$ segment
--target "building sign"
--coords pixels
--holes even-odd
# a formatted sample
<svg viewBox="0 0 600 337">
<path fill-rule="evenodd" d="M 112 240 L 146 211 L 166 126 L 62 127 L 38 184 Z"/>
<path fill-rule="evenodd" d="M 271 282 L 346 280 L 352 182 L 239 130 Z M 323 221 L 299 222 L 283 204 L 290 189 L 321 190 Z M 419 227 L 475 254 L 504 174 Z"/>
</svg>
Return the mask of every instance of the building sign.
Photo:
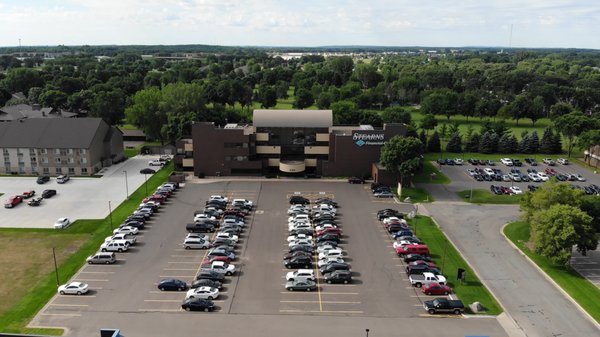
<svg viewBox="0 0 600 337">
<path fill-rule="evenodd" d="M 352 137 L 356 145 L 360 147 L 367 145 L 368 146 L 380 146 L 384 145 L 385 135 L 384 133 L 364 133 L 354 132 Z"/>
</svg>

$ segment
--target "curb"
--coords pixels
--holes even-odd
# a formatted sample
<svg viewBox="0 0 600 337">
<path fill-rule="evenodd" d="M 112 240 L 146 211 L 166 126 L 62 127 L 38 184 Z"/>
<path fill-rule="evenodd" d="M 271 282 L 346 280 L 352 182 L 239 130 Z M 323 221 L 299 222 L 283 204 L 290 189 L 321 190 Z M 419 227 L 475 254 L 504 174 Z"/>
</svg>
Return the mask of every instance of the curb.
<svg viewBox="0 0 600 337">
<path fill-rule="evenodd" d="M 443 232 L 445 237 L 461 256 L 467 264 L 473 271 L 480 281 L 486 288 L 503 310 L 504 311 L 495 318 L 501 326 L 510 337 L 526 337 L 527 335 L 523 330 L 512 317 L 508 312 L 502 303 L 487 284 L 485 280 L 479 275 L 477 271 L 463 255 L 461 251 L 457 247 L 450 237 L 445 233 L 433 216 L 429 215 L 429 213 L 424 204 L 420 207 L 425 211 L 419 213 L 429 216 L 438 228 Z"/>
<path fill-rule="evenodd" d="M 591 322 L 600 330 L 600 324 L 582 307 L 557 283 L 542 269 L 528 256 L 517 246 L 505 235 L 504 231 L 505 227 L 509 225 L 507 222 L 502 228 L 500 232 L 507 242 L 516 250 L 532 265 L 551 283 L 563 294 L 563 296 L 576 306 L 580 312 L 584 314 L 588 319 Z"/>
</svg>

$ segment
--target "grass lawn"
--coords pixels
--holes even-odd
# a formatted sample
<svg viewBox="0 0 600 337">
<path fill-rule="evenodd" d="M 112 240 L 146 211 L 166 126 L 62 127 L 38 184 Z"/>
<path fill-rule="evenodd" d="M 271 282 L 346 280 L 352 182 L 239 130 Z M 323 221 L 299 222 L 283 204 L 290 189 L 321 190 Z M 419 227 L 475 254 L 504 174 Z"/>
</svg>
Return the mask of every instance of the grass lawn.
<svg viewBox="0 0 600 337">
<path fill-rule="evenodd" d="M 0 299 L 0 332 L 48 334 L 59 335 L 63 333 L 62 329 L 30 329 L 25 326 L 56 292 L 56 277 L 54 272 L 52 256 L 52 247 L 56 247 L 60 283 L 65 283 L 78 271 L 85 262 L 86 257 L 96 252 L 106 236 L 110 235 L 112 227 L 121 224 L 146 195 L 144 185 L 131 194 L 130 198 L 114 209 L 111 218 L 100 219 L 78 220 L 66 230 L 57 231 L 52 229 L 0 229 L 0 282 Z M 148 190 L 152 191 L 166 180 L 173 169 L 172 162 L 147 180 Z"/>
<path fill-rule="evenodd" d="M 469 202 L 479 204 L 519 204 L 522 198 L 522 195 L 497 195 L 488 190 L 480 189 L 472 189 L 472 197 L 471 199 L 471 190 L 464 190 L 456 193 L 458 196 L 466 202 Z"/>
<path fill-rule="evenodd" d="M 448 177 L 438 170 L 433 163 L 430 162 L 431 159 L 427 159 L 427 156 L 425 162 L 424 160 L 423 170 L 415 175 L 413 178 L 413 183 L 423 183 L 444 184 L 448 184 L 452 181 Z M 435 174 L 435 178 L 432 179 L 432 174 Z"/>
<path fill-rule="evenodd" d="M 406 187 L 402 187 L 402 194 L 400 198 L 401 201 L 405 199 L 406 197 L 410 197 L 412 203 L 425 202 L 430 202 L 434 201 L 432 196 L 424 189 L 420 188 Z"/>
<path fill-rule="evenodd" d="M 526 244 L 530 241 L 530 224 L 523 222 L 515 222 L 508 225 L 504 228 L 504 234 L 523 252 L 532 260 L 580 305 L 589 314 L 593 317 L 593 319 L 600 323 L 600 289 L 590 282 L 569 266 L 559 265 L 554 263 L 548 258 L 541 256 L 530 250 Z"/>
<path fill-rule="evenodd" d="M 463 302 L 467 306 L 476 301 L 480 302 L 487 310 L 484 314 L 493 315 L 497 315 L 501 313 L 502 309 L 484 285 L 480 281 L 475 274 L 456 249 L 448 240 L 444 234 L 437 226 L 430 217 L 419 216 L 409 222 L 417 235 L 428 245 L 432 257 L 445 276 L 447 277 L 449 284 L 453 288 L 455 293 Z M 462 283 L 456 279 L 457 271 L 458 267 L 466 270 L 466 281 Z"/>
</svg>

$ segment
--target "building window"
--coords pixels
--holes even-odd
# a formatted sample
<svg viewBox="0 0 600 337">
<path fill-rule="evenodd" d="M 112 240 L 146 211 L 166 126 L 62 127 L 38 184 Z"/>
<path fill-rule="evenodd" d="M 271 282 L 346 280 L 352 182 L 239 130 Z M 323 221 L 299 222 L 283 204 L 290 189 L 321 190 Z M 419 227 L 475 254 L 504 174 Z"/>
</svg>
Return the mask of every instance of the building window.
<svg viewBox="0 0 600 337">
<path fill-rule="evenodd" d="M 49 162 L 47 157 L 43 157 L 41 160 L 42 163 L 44 164 L 48 164 L 48 162 Z"/>
<path fill-rule="evenodd" d="M 69 169 L 68 167 L 68 172 L 70 175 L 74 175 L 75 173 L 75 168 L 71 167 Z"/>
<path fill-rule="evenodd" d="M 37 167 L 36 165 L 32 165 L 31 167 L 31 171 L 33 174 L 37 173 Z"/>
<path fill-rule="evenodd" d="M 30 148 L 29 151 L 30 156 L 35 156 L 36 152 L 34 148 Z"/>
<path fill-rule="evenodd" d="M 11 169 L 11 168 L 10 164 L 5 164 L 5 169 L 6 173 L 10 173 Z"/>
<path fill-rule="evenodd" d="M 61 153 L 60 149 L 55 149 L 54 153 L 57 155 L 60 155 L 60 151 Z"/>
<path fill-rule="evenodd" d="M 43 173 L 44 175 L 48 175 L 49 173 L 49 168 L 45 167 L 43 169 Z"/>
<path fill-rule="evenodd" d="M 55 169 L 56 174 L 62 174 L 62 168 L 58 167 Z"/>
<path fill-rule="evenodd" d="M 68 159 L 68 163 L 70 164 L 74 164 L 75 161 L 74 158 L 70 157 Z"/>
<path fill-rule="evenodd" d="M 86 164 L 87 162 L 87 158 L 81 158 L 80 161 L 81 164 Z"/>
<path fill-rule="evenodd" d="M 9 155 L 8 149 L 4 148 L 6 149 L 3 149 L 3 154 L 6 155 L 4 156 Z"/>
<path fill-rule="evenodd" d="M 81 155 L 86 154 L 86 149 L 80 149 L 79 152 L 79 154 L 83 154 Z"/>
<path fill-rule="evenodd" d="M 57 157 L 55 159 L 55 163 L 57 164 L 61 164 L 61 158 Z"/>
<path fill-rule="evenodd" d="M 24 174 L 25 172 L 25 167 L 23 166 L 19 166 L 19 173 Z"/>
<path fill-rule="evenodd" d="M 81 168 L 81 173 L 83 174 L 87 174 L 88 173 L 88 169 L 86 168 Z"/>
<path fill-rule="evenodd" d="M 60 149 L 60 153 L 62 156 L 66 156 L 67 154 L 67 149 Z"/>
<path fill-rule="evenodd" d="M 39 152 L 42 154 L 47 154 L 48 152 L 46 148 L 41 148 L 43 149 L 39 149 Z"/>
<path fill-rule="evenodd" d="M 31 156 L 33 157 L 30 157 L 30 161 L 32 164 L 37 162 L 37 160 L 35 156 Z"/>
<path fill-rule="evenodd" d="M 68 153 L 69 155 L 73 155 L 74 153 L 74 151 L 71 147 L 69 150 L 68 148 Z"/>
</svg>

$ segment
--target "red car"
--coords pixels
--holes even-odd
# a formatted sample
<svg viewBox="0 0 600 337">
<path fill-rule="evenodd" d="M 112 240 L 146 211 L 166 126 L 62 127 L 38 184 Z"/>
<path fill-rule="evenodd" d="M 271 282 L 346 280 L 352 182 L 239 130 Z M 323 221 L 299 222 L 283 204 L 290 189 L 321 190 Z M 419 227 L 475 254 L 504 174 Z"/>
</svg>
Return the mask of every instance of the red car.
<svg viewBox="0 0 600 337">
<path fill-rule="evenodd" d="M 229 257 L 225 256 L 210 256 L 212 257 L 207 257 L 202 261 L 201 265 L 210 264 L 215 261 L 221 261 L 226 263 L 230 263 L 231 261 Z"/>
<path fill-rule="evenodd" d="M 451 293 L 452 293 L 452 289 L 449 286 L 445 285 L 441 285 L 437 283 L 431 283 L 427 286 L 423 285 L 421 289 L 423 293 L 429 295 L 447 295 Z"/>
<path fill-rule="evenodd" d="M 9 197 L 4 206 L 6 207 L 4 208 L 12 208 L 19 204 L 23 201 L 23 198 L 20 196 L 11 196 L 13 197 Z"/>
<path fill-rule="evenodd" d="M 144 199 L 143 202 L 145 203 L 149 201 L 153 201 L 158 202 L 161 204 L 164 204 L 166 200 L 166 199 L 164 196 L 160 195 L 153 195 Z"/>
<path fill-rule="evenodd" d="M 342 233 L 340 229 L 336 227 L 329 227 L 317 232 L 317 236 L 321 236 L 328 233 L 332 233 L 336 234 L 340 236 L 342 235 Z"/>
<path fill-rule="evenodd" d="M 550 168 L 547 168 L 545 171 L 546 174 L 550 176 L 553 176 L 557 174 L 557 173 L 554 169 Z"/>
<path fill-rule="evenodd" d="M 35 191 L 34 190 L 30 190 L 30 191 L 23 192 L 21 196 L 23 199 L 27 199 L 34 196 L 35 195 Z"/>
</svg>

